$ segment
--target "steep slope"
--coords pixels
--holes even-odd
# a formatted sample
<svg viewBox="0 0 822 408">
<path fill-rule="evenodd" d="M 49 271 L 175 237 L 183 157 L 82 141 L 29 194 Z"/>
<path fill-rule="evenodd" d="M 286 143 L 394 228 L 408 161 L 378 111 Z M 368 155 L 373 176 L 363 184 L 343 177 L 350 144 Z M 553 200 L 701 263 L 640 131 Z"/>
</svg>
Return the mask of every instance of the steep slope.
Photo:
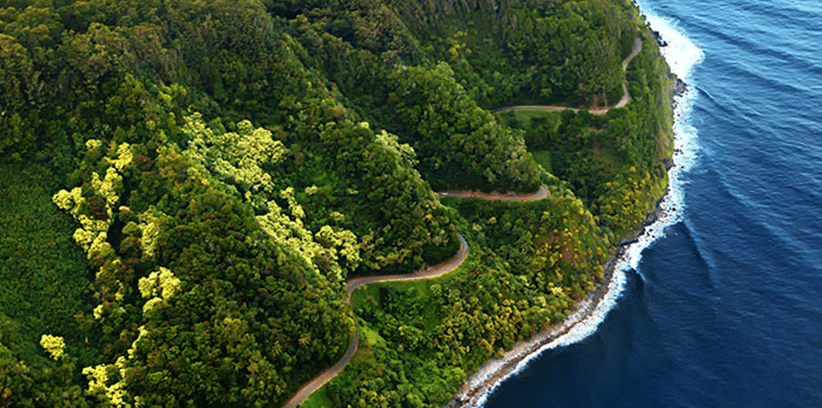
<svg viewBox="0 0 822 408">
<path fill-rule="evenodd" d="M 315 396 L 332 405 L 437 405 L 448 399 L 462 380 L 483 361 L 560 318 L 600 280 L 609 244 L 635 226 L 665 182 L 661 161 L 669 152 L 666 70 L 653 46 L 644 47 L 625 74 L 620 65 L 637 36 L 652 45 L 635 8 L 626 2 L 485 2 L 345 0 L 335 1 L 37 1 L 0 1 L 0 161 L 5 168 L 36 168 L 49 175 L 51 192 L 33 188 L 38 206 L 17 206 L 3 219 L 29 220 L 50 200 L 49 217 L 64 212 L 60 242 L 74 241 L 75 248 L 53 252 L 67 259 L 65 273 L 54 270 L 51 257 L 31 257 L 22 262 L 9 262 L 25 238 L 10 234 L 0 249 L 6 275 L 30 280 L 46 269 L 73 283 L 53 323 L 9 313 L 0 330 L 0 406 L 266 406 L 283 404 L 300 386 L 339 360 L 347 350 L 355 324 L 363 338 L 350 366 Z M 355 293 L 349 306 L 345 283 L 354 277 L 410 273 L 449 259 L 460 250 L 460 233 L 473 249 L 462 268 L 435 282 L 374 284 Z M 491 114 L 488 109 L 523 102 L 569 105 L 580 109 L 536 120 Z M 467 190 L 539 197 L 535 202 L 498 203 L 436 195 L 443 190 Z M 55 294 L 22 284 L 19 293 L 4 292 L 1 310 L 11 310 L 19 297 L 33 304 L 50 302 Z M 626 80 L 632 101 L 597 118 L 586 112 L 621 99 Z"/>
</svg>

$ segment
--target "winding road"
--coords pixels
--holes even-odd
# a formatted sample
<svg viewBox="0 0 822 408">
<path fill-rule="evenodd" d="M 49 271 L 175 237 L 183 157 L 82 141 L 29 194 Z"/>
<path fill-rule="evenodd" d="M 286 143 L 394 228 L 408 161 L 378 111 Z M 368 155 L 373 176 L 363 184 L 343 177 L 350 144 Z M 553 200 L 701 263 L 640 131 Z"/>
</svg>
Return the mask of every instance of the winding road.
<svg viewBox="0 0 822 408">
<path fill-rule="evenodd" d="M 581 109 L 558 105 L 518 105 L 498 108 L 490 111 L 493 114 L 510 111 L 525 110 L 537 110 L 553 112 L 568 110 L 577 112 Z M 615 105 L 608 107 L 603 107 L 591 108 L 587 111 L 594 115 L 605 115 L 611 109 L 625 107 L 631 98 L 628 89 L 627 80 L 623 82 L 623 96 Z M 644 42 L 639 38 L 635 38 L 634 42 L 634 46 L 631 52 L 622 63 L 622 67 L 623 71 L 627 70 L 627 67 L 631 61 L 641 50 Z"/>
<path fill-rule="evenodd" d="M 403 282 L 436 279 L 458 268 L 468 256 L 468 246 L 465 239 L 459 234 L 460 249 L 454 256 L 440 264 L 416 271 L 410 274 L 374 276 L 356 278 L 349 281 L 346 286 L 348 292 L 346 302 L 350 304 L 353 291 L 367 284 L 389 282 Z M 333 366 L 325 370 L 298 390 L 292 398 L 282 408 L 296 408 L 307 398 L 341 372 L 354 356 L 358 348 L 359 342 L 358 330 L 355 322 L 351 343 L 342 358 Z M 534 193 L 526 194 L 504 193 L 485 193 L 474 191 L 445 191 L 437 193 L 439 197 L 455 197 L 481 199 L 495 201 L 536 201 L 549 197 L 551 193 L 547 187 L 543 185 Z M 553 111 L 572 110 L 576 112 L 580 109 L 561 106 L 537 106 L 514 106 L 501 108 L 490 111 L 494 113 L 517 110 L 534 110 Z M 623 84 L 624 94 L 618 103 L 610 107 L 589 109 L 589 112 L 596 115 L 603 115 L 611 109 L 625 106 L 630 100 L 626 80 Z M 641 39 L 636 38 L 632 52 L 622 63 L 623 70 L 626 70 L 629 63 L 641 51 L 643 43 Z"/>
<path fill-rule="evenodd" d="M 356 278 L 349 281 L 346 286 L 348 294 L 346 302 L 350 303 L 353 291 L 365 285 L 373 283 L 418 281 L 438 278 L 458 268 L 468 256 L 468 246 L 465 239 L 459 234 L 460 246 L 459 251 L 449 259 L 437 265 L 419 270 L 409 274 L 373 276 Z M 343 357 L 333 366 L 325 370 L 298 390 L 295 394 L 282 408 L 296 408 L 314 392 L 323 386 L 341 372 L 354 356 L 359 346 L 358 330 L 355 324 L 352 340 Z M 470 191 L 451 191 L 438 193 L 439 196 L 445 196 L 484 199 L 494 201 L 536 201 L 549 197 L 551 192 L 543 184 L 537 192 L 528 194 L 515 194 L 485 193 Z"/>
<path fill-rule="evenodd" d="M 464 238 L 459 234 L 460 249 L 453 257 L 437 265 L 416 271 L 410 274 L 374 276 L 356 278 L 349 281 L 346 286 L 348 294 L 346 302 L 350 304 L 352 292 L 360 287 L 371 283 L 413 281 L 432 279 L 440 277 L 458 268 L 466 258 L 468 254 L 468 245 Z M 351 343 L 342 358 L 333 366 L 327 369 L 302 387 L 283 407 L 288 408 L 296 408 L 309 396 L 341 372 L 354 356 L 358 348 L 358 331 L 355 324 Z"/>
<path fill-rule="evenodd" d="M 549 197 L 551 194 L 549 189 L 544 185 L 539 188 L 537 192 L 528 194 L 506 193 L 500 193 L 494 192 L 490 193 L 486 193 L 475 191 L 464 190 L 454 191 L 452 190 L 437 192 L 438 197 L 456 197 L 481 199 L 493 201 L 534 201 L 543 199 Z"/>
</svg>

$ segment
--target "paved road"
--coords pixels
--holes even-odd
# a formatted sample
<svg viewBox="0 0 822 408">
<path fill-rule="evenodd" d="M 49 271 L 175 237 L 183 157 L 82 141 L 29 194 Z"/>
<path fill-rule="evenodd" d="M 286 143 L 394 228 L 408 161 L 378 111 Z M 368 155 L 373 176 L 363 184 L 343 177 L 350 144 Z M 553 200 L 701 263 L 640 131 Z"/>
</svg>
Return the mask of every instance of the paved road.
<svg viewBox="0 0 822 408">
<path fill-rule="evenodd" d="M 348 296 L 346 300 L 350 304 L 352 292 L 360 287 L 371 283 L 388 282 L 414 281 L 438 278 L 458 268 L 466 258 L 468 254 L 468 245 L 464 238 L 459 234 L 460 249 L 454 256 L 440 264 L 416 271 L 410 274 L 374 276 L 363 277 L 350 280 L 347 284 Z M 288 408 L 296 408 L 309 396 L 324 385 L 342 371 L 356 353 L 359 341 L 357 328 L 355 324 L 352 340 L 345 354 L 335 365 L 321 373 L 301 388 L 283 407 Z"/>
<path fill-rule="evenodd" d="M 348 293 L 346 301 L 350 303 L 353 291 L 362 286 L 373 283 L 390 282 L 403 282 L 436 279 L 458 268 L 468 256 L 468 245 L 464 238 L 459 234 L 460 249 L 453 257 L 437 265 L 416 271 L 410 274 L 374 276 L 356 278 L 349 281 L 346 286 Z M 351 343 L 344 355 L 336 364 L 323 372 L 299 389 L 295 394 L 282 408 L 296 408 L 314 392 L 323 386 L 341 372 L 354 356 L 357 350 L 359 341 L 357 328 L 355 324 Z M 437 193 L 441 196 L 450 196 L 481 199 L 497 201 L 535 201 L 550 197 L 550 192 L 546 186 L 541 186 L 537 192 L 528 194 L 517 194 L 487 193 L 468 191 L 449 191 Z"/>
<path fill-rule="evenodd" d="M 559 105 L 520 105 L 516 106 L 503 107 L 491 110 L 492 114 L 509 111 L 524 110 L 537 110 L 554 112 L 568 110 L 578 112 L 580 109 Z M 588 109 L 590 113 L 596 115 L 604 115 L 611 109 L 625 107 L 631 98 L 628 89 L 627 80 L 623 84 L 623 97 L 614 105 L 609 107 L 593 108 Z M 641 50 L 644 42 L 639 38 L 635 38 L 633 50 L 629 55 L 622 63 L 623 70 L 626 70 L 629 63 Z"/>
<path fill-rule="evenodd" d="M 506 193 L 498 193 L 494 192 L 490 193 L 486 193 L 475 191 L 462 190 L 456 191 L 443 191 L 437 193 L 439 197 L 450 197 L 473 198 L 494 201 L 534 201 L 543 199 L 549 197 L 551 194 L 547 187 L 542 185 L 537 192 L 528 194 Z"/>
<path fill-rule="evenodd" d="M 468 255 L 468 247 L 464 238 L 460 235 L 460 249 L 456 255 L 441 264 L 414 272 L 410 274 L 363 277 L 354 279 L 347 283 L 348 298 L 346 302 L 350 302 L 352 292 L 358 288 L 371 283 L 386 282 L 414 281 L 438 278 L 458 268 Z M 324 385 L 342 371 L 356 353 L 359 341 L 357 328 L 355 324 L 352 340 L 344 356 L 332 367 L 324 371 L 305 385 L 285 404 L 282 408 L 296 408 L 309 396 Z M 485 193 L 473 191 L 445 191 L 437 194 L 442 197 L 452 196 L 456 197 L 473 198 L 498 201 L 531 201 L 544 199 L 551 194 L 546 186 L 541 186 L 537 192 L 529 194 L 495 193 Z M 516 110 L 529 110 L 560 111 L 569 109 L 575 111 L 579 109 L 561 106 L 543 106 L 514 106 L 495 109 L 490 112 L 495 113 Z M 630 100 L 626 81 L 623 84 L 624 94 L 621 100 L 616 104 L 610 107 L 589 109 L 591 113 L 597 115 L 603 115 L 611 109 L 625 106 Z M 622 63 L 623 70 L 627 69 L 628 64 L 641 50 L 643 43 L 640 39 L 636 38 L 632 52 Z"/>
</svg>

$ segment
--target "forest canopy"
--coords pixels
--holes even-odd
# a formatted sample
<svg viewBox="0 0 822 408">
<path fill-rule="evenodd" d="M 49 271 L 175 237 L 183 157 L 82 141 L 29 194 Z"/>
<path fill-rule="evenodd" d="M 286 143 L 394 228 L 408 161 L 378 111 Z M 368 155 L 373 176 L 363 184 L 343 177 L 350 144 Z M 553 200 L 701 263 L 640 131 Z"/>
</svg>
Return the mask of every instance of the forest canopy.
<svg viewBox="0 0 822 408">
<path fill-rule="evenodd" d="M 308 402 L 322 406 L 438 406 L 448 401 L 467 375 L 488 359 L 562 318 L 603 279 L 602 266 L 618 240 L 635 231 L 667 184 L 664 160 L 671 156 L 670 74 L 636 6 L 627 0 L 404 1 L 394 0 L 166 0 L 0 0 L 0 194 L 4 201 L 0 223 L 0 407 L 281 406 L 302 385 L 340 359 L 358 326 L 361 348 L 346 371 Z M 469 242 L 470 256 L 463 267 L 435 282 L 367 286 L 347 302 L 346 281 L 358 276 L 408 273 L 439 264 L 459 251 L 461 235 Z M 532 194 L 542 187 L 551 192 L 544 200 L 516 204 L 437 196 L 439 190 Z M 520 104 L 569 106 L 580 111 L 490 113 L 495 108 Z M 626 83 L 631 102 L 598 117 L 588 111 L 613 105 L 622 95 Z M 622 65 L 638 38 L 645 44 L 625 71 Z"/>
</svg>

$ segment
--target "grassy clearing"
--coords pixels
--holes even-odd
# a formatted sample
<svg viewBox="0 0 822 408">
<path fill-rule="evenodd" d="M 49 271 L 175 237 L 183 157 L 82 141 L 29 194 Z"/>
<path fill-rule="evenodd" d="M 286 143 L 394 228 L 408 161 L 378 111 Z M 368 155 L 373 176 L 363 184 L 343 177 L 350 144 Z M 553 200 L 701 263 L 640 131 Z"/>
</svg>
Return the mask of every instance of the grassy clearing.
<svg viewBox="0 0 822 408">
<path fill-rule="evenodd" d="M 516 110 L 514 111 L 502 112 L 495 115 L 502 124 L 515 128 L 524 129 L 528 129 L 532 127 L 537 123 L 556 122 L 562 112 L 554 112 L 539 110 Z"/>
<path fill-rule="evenodd" d="M 77 227 L 71 217 L 60 210 L 52 202 L 51 197 L 60 187 L 53 180 L 47 167 L 31 163 L 9 164 L 0 162 L 0 195 L 3 199 L 3 208 L 0 212 L 0 269 L 0 327 L 0 340 L 31 366 L 40 366 L 47 363 L 46 355 L 39 346 L 40 336 L 46 333 L 65 337 L 68 353 L 77 356 L 85 342 L 73 316 L 81 312 L 90 313 L 93 305 L 84 296 L 91 281 L 84 254 L 71 237 Z"/>
<path fill-rule="evenodd" d="M 358 323 L 359 333 L 361 344 L 369 346 L 372 346 L 380 344 L 384 345 L 386 341 L 377 331 L 369 326 L 365 321 L 359 320 Z"/>
<path fill-rule="evenodd" d="M 540 150 L 536 151 L 531 151 L 532 155 L 536 162 L 542 166 L 544 170 L 550 173 L 554 173 L 553 172 L 551 161 L 551 155 L 550 151 L 546 150 Z"/>
<path fill-rule="evenodd" d="M 301 404 L 300 403 L 300 408 L 324 408 L 331 407 L 332 403 L 328 395 L 326 387 L 323 387 L 318 390 L 312 394 Z"/>
</svg>

